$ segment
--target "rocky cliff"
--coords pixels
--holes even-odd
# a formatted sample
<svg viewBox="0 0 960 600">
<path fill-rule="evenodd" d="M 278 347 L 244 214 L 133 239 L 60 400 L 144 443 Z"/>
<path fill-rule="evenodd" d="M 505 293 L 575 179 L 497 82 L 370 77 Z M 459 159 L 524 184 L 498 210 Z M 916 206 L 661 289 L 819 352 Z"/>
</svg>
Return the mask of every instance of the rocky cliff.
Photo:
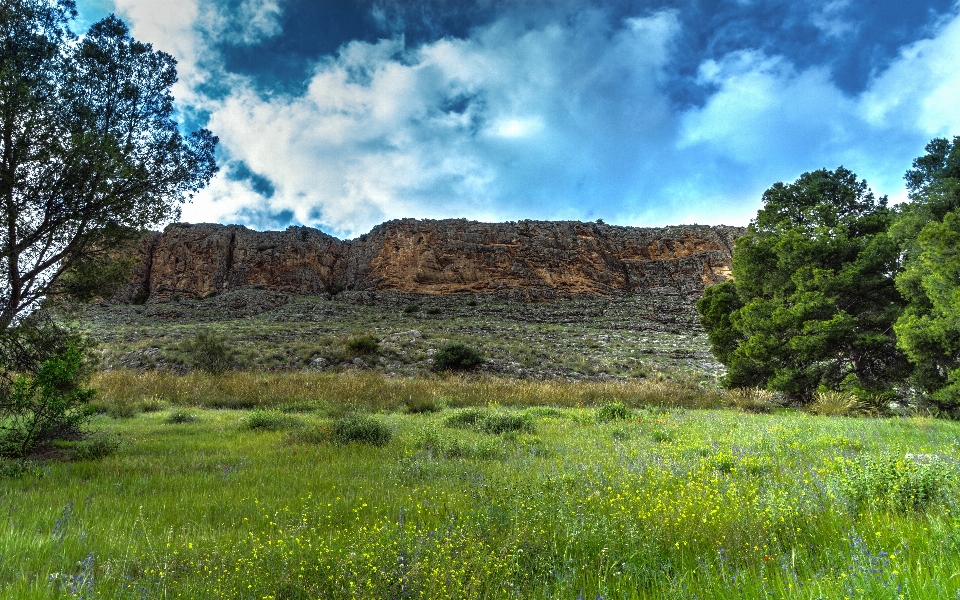
<svg viewBox="0 0 960 600">
<path fill-rule="evenodd" d="M 238 288 L 252 287 L 294 294 L 326 294 L 351 289 L 433 294 L 466 293 L 498 293 L 529 300 L 562 297 L 575 294 L 616 295 L 642 291 L 659 291 L 690 296 L 700 294 L 705 286 L 728 279 L 733 241 L 744 229 L 724 226 L 682 226 L 662 228 L 641 228 L 605 225 L 601 223 L 526 221 L 503 223 L 482 223 L 464 220 L 403 220 L 388 221 L 355 240 L 343 241 L 311 228 L 293 227 L 281 232 L 256 232 L 241 226 L 174 224 L 161 233 L 148 234 L 140 249 L 141 265 L 121 300 L 158 302 L 173 297 L 207 297 Z"/>
</svg>

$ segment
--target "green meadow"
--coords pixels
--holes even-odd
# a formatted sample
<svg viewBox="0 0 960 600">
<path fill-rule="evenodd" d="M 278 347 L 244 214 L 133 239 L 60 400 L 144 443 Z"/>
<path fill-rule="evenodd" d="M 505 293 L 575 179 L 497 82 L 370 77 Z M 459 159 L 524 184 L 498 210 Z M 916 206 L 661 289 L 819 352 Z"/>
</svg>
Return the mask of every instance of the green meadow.
<svg viewBox="0 0 960 600">
<path fill-rule="evenodd" d="M 40 462 L 6 463 L 0 485 L 0 596 L 12 598 L 586 598 L 960 598 L 960 423 L 923 416 L 879 418 L 825 417 L 750 401 L 676 382 L 569 383 L 473 378 L 392 378 L 371 374 L 230 374 L 222 376 L 100 373 L 94 438 L 61 446 Z"/>
</svg>

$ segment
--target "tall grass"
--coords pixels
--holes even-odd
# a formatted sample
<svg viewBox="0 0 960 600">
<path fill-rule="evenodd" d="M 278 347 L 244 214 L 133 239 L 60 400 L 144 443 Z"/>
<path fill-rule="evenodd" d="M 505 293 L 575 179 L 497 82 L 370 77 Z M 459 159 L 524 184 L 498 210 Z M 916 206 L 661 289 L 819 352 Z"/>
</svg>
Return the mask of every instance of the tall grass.
<svg viewBox="0 0 960 600">
<path fill-rule="evenodd" d="M 336 420 L 314 412 L 297 415 L 303 427 L 286 431 L 260 431 L 244 427 L 252 411 L 190 409 L 201 416 L 194 424 L 169 425 L 161 412 L 101 421 L 101 428 L 126 440 L 117 451 L 99 459 L 41 465 L 0 479 L 6 519 L 0 538 L 0 598 L 88 598 L 566 598 L 955 598 L 960 591 L 960 472 L 960 424 L 930 419 L 871 420 L 816 417 L 800 413 L 757 415 L 736 411 L 639 409 L 627 419 L 597 421 L 595 408 L 513 409 L 502 407 L 480 411 L 521 414 L 535 421 L 533 430 L 498 436 L 443 425 L 455 410 L 410 414 L 399 411 L 375 417 L 392 435 L 381 444 L 326 442 L 324 434 L 302 439 L 294 432 L 332 433 Z M 900 489 L 893 503 L 877 497 Z M 371 441 L 365 433 L 345 441 Z"/>
<path fill-rule="evenodd" d="M 160 372 L 111 371 L 99 373 L 92 384 L 100 393 L 95 405 L 105 412 L 140 403 L 147 399 L 159 399 L 174 405 L 232 409 L 277 408 L 287 405 L 312 406 L 322 410 L 352 410 L 393 411 L 412 406 L 437 406 L 460 407 L 488 405 L 577 407 L 619 402 L 631 407 L 696 408 L 717 408 L 724 405 L 726 396 L 722 391 L 704 389 L 693 383 L 664 380 L 647 380 L 623 382 L 577 382 L 521 380 L 517 381 L 498 378 L 454 376 L 423 378 L 390 377 L 374 373 L 342 374 L 337 375 L 302 372 L 280 373 L 236 372 L 216 376 L 200 373 L 178 376 Z"/>
</svg>

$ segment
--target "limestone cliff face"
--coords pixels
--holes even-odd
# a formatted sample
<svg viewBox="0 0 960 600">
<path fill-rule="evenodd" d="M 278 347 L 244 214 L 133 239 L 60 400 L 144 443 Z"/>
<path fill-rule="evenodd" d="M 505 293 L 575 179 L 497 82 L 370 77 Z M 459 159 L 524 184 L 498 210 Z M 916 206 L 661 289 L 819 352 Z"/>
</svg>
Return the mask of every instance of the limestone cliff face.
<svg viewBox="0 0 960 600">
<path fill-rule="evenodd" d="M 175 294 L 203 298 L 232 289 L 254 286 L 293 294 L 319 294 L 347 290 L 370 290 L 436 294 L 461 293 L 508 293 L 533 299 L 570 294 L 612 295 L 655 289 L 686 295 L 699 295 L 705 286 L 728 279 L 733 241 L 744 229 L 732 227 L 686 226 L 659 228 L 620 227 L 597 223 L 526 221 L 506 223 L 484 223 L 462 220 L 423 220 L 405 219 L 384 223 L 356 240 L 342 241 L 311 228 L 293 227 L 281 232 L 256 232 L 237 225 L 172 225 L 165 232 L 147 235 L 140 250 L 141 266 L 122 301 L 138 297 L 161 301 Z"/>
</svg>

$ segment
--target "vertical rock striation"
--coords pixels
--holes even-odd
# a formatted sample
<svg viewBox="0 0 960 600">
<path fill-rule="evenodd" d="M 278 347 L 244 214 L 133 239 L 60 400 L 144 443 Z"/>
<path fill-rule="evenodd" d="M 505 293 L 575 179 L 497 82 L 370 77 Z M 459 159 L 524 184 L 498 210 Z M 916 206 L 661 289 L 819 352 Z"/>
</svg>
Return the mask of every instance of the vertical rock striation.
<svg viewBox="0 0 960 600">
<path fill-rule="evenodd" d="M 464 220 L 426 220 L 404 219 L 384 223 L 356 239 L 344 242 L 310 227 L 291 227 L 284 231 L 258 232 L 236 225 L 171 225 L 162 233 L 147 234 L 140 249 L 141 264 L 129 288 L 117 300 L 146 299 L 160 302 L 174 295 L 205 297 L 237 288 L 255 287 L 293 294 L 335 293 L 342 290 L 369 290 L 427 294 L 482 293 L 506 294 L 531 300 L 577 294 L 615 295 L 644 290 L 698 296 L 706 286 L 729 278 L 733 241 L 744 229 L 724 226 L 683 226 L 660 228 L 639 228 L 570 221 L 525 221 L 505 223 L 482 223 Z"/>
</svg>

